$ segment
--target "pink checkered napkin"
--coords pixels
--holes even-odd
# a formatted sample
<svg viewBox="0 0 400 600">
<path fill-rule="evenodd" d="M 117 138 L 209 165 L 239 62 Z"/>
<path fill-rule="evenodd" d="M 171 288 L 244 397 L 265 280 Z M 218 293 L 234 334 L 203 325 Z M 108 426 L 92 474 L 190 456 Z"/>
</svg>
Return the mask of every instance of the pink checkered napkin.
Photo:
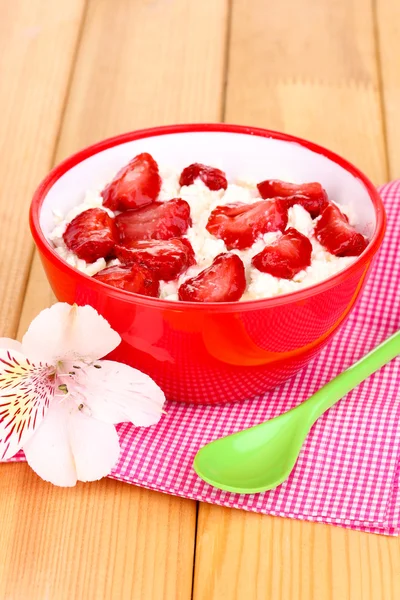
<svg viewBox="0 0 400 600">
<path fill-rule="evenodd" d="M 110 477 L 155 490 L 197 500 L 260 513 L 335 524 L 371 532 L 397 535 L 400 530 L 400 359 L 394 360 L 350 393 L 345 401 L 335 406 L 316 423 L 307 439 L 296 466 L 289 479 L 277 489 L 262 494 L 248 495 L 233 494 L 215 489 L 198 478 L 192 468 L 194 456 L 200 447 L 215 439 L 251 426 L 273 417 L 304 400 L 335 376 L 400 328 L 399 292 L 400 284 L 400 180 L 386 185 L 381 190 L 388 217 L 388 228 L 385 240 L 361 300 L 341 331 L 313 361 L 293 379 L 266 395 L 244 403 L 221 406 L 190 406 L 169 402 L 168 413 L 157 426 L 145 430 L 124 424 L 118 427 L 122 449 L 121 459 Z M 14 460 L 24 460 L 22 452 Z"/>
</svg>

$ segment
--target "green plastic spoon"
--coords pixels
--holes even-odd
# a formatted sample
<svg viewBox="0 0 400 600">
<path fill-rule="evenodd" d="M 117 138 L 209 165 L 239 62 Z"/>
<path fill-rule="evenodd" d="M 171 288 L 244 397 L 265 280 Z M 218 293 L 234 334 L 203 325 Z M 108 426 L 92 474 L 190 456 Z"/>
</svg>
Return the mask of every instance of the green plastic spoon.
<svg viewBox="0 0 400 600">
<path fill-rule="evenodd" d="M 293 409 L 261 424 L 217 440 L 201 448 L 195 457 L 193 466 L 196 472 L 203 480 L 217 488 L 228 491 L 247 494 L 262 492 L 275 488 L 288 478 L 295 464 L 308 432 L 317 419 L 351 390 L 377 370 L 400 354 L 400 330 L 356 363 L 323 387 L 306 401 Z"/>
</svg>

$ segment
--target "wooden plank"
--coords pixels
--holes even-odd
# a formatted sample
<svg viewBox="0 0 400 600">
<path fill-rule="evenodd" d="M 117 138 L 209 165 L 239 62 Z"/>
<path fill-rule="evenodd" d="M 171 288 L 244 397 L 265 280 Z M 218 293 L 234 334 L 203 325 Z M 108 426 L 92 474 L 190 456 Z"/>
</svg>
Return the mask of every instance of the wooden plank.
<svg viewBox="0 0 400 600">
<path fill-rule="evenodd" d="M 47 282 L 38 253 L 34 251 L 34 255 L 30 271 L 26 289 L 25 296 L 19 322 L 17 339 L 21 340 L 24 334 L 27 330 L 31 322 L 40 311 L 54 303 L 56 299 L 50 287 Z"/>
<path fill-rule="evenodd" d="M 352 160 L 378 183 L 387 180 L 388 172 L 383 131 L 372 4 L 359 0 L 304 0 L 300 3 L 283 0 L 279 3 L 253 0 L 250 11 L 247 0 L 234 0 L 231 30 L 225 119 L 230 122 L 252 124 L 297 134 L 327 146 Z M 398 539 L 369 535 L 344 529 L 262 516 L 201 504 L 199 510 L 195 563 L 194 600 L 232 600 L 244 598 L 273 600 L 327 598 L 334 600 L 377 599 L 393 600 L 400 597 L 400 544 Z M 396 57 L 394 35 L 387 51 Z M 391 18 L 387 10 L 386 19 Z"/>
<path fill-rule="evenodd" d="M 267 127 L 280 130 L 311 139 L 336 151 L 353 161 L 375 181 L 382 184 L 388 177 L 384 148 L 383 129 L 381 117 L 372 3 L 361 0 L 305 0 L 301 2 L 253 0 L 250 11 L 247 0 L 234 0 L 230 50 L 225 120 Z"/>
<path fill-rule="evenodd" d="M 224 78 L 227 6 L 227 0 L 192 2 L 188 0 L 157 2 L 121 0 L 117 3 L 109 0 L 91 1 L 85 32 L 74 78 L 71 99 L 68 104 L 58 157 L 105 137 L 137 128 L 170 123 L 217 121 L 221 117 Z"/>
<path fill-rule="evenodd" d="M 188 533 L 194 530 L 196 517 L 191 504 L 174 497 L 155 493 L 109 480 L 105 480 L 91 484 L 79 484 L 76 488 L 58 489 L 38 479 L 26 464 L 14 465 L 3 465 L 0 480 L 1 509 L 0 514 L 1 543 L 0 548 L 0 598 L 7 600 L 48 600 L 125 599 L 133 600 L 174 598 L 189 598 L 192 581 L 193 539 Z"/>
<path fill-rule="evenodd" d="M 40 179 L 50 167 L 54 152 L 54 145 L 58 132 L 85 4 L 84 0 L 73 0 L 54 3 L 43 0 L 0 0 L 0 78 L 2 92 L 0 96 L 0 182 L 0 222 L 1 226 L 0 247 L 0 336 L 15 336 L 33 247 L 28 233 L 27 212 L 32 192 Z"/>
<path fill-rule="evenodd" d="M 383 98 L 385 113 L 385 119 L 390 175 L 391 179 L 400 178 L 400 172 L 400 50 L 400 3 L 396 0 L 380 0 L 375 3 L 377 14 L 377 27 L 376 31 L 378 40 Z"/>
<path fill-rule="evenodd" d="M 51 487 L 41 482 L 22 465 L 2 466 L 6 472 L 2 479 L 4 486 L 7 479 L 7 494 L 0 494 L 1 565 L 0 578 L 0 596 L 41 600 L 45 597 L 61 599 L 112 598 L 135 600 L 186 600 L 191 597 L 196 513 L 196 503 L 166 496 L 108 480 L 66 491 Z M 170 122 L 219 120 L 221 112 L 224 83 L 224 61 L 227 8 L 226 0 L 209 0 L 199 3 L 183 0 L 164 2 L 133 2 L 129 0 L 92 0 L 89 5 L 56 156 L 57 161 L 79 148 L 103 137 L 140 127 Z M 53 300 L 42 271 L 39 260 L 34 258 L 19 329 L 20 337 L 34 315 Z M 32 524 L 32 517 L 41 505 L 46 505 L 46 515 L 41 515 L 39 525 Z M 34 558 L 39 553 L 40 572 L 34 577 Z M 18 569 L 27 562 L 28 575 L 21 577 Z"/>
<path fill-rule="evenodd" d="M 196 551 L 194 600 L 240 600 L 244 598 L 254 600 L 320 600 L 324 599 L 341 600 L 395 600 L 400 597 L 400 545 L 398 539 L 356 532 L 338 527 L 270 517 L 209 505 L 200 505 Z"/>
</svg>

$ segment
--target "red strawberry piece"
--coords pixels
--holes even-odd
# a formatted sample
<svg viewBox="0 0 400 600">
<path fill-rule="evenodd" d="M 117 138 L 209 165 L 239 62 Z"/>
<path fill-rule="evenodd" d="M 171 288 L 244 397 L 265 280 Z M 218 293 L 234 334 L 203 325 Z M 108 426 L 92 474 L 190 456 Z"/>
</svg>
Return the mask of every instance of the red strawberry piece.
<svg viewBox="0 0 400 600">
<path fill-rule="evenodd" d="M 322 198 L 319 200 L 305 196 L 301 195 L 297 195 L 291 196 L 285 198 L 288 208 L 292 207 L 296 204 L 300 204 L 310 215 L 313 220 L 318 217 L 329 203 L 329 201 Z"/>
<path fill-rule="evenodd" d="M 267 246 L 258 254 L 253 257 L 252 261 L 252 265 L 259 270 L 277 277 L 287 279 L 292 279 L 300 271 L 304 269 L 311 264 L 312 245 L 308 238 L 293 228 L 288 228 L 279 239 Z"/>
<path fill-rule="evenodd" d="M 259 235 L 272 231 L 283 231 L 287 225 L 288 217 L 286 204 L 284 200 L 276 199 L 263 200 L 250 204 L 239 203 L 220 206 L 213 210 L 209 218 L 206 228 L 210 233 L 219 238 L 223 239 L 228 249 L 234 248 L 239 249 L 249 248 L 254 242 Z"/>
<path fill-rule="evenodd" d="M 225 173 L 218 169 L 198 163 L 194 163 L 184 169 L 181 174 L 179 182 L 181 186 L 185 186 L 192 185 L 197 178 L 200 178 L 203 182 L 210 190 L 215 191 L 221 189 L 226 189 L 228 184 Z"/>
<path fill-rule="evenodd" d="M 113 180 L 104 189 L 101 193 L 103 200 L 103 205 L 114 211 L 123 211 L 131 209 L 136 209 L 154 202 L 158 196 L 161 186 L 161 179 L 159 175 L 158 166 L 156 162 L 149 153 L 143 153 L 138 155 L 119 171 Z"/>
<path fill-rule="evenodd" d="M 63 235 L 64 241 L 68 249 L 75 253 L 79 258 L 84 260 L 89 263 L 93 263 L 100 258 L 105 258 L 112 255 L 117 235 L 114 219 L 109 216 L 107 212 L 99 208 L 92 208 L 81 213 L 74 218 L 68 225 Z"/>
<path fill-rule="evenodd" d="M 153 297 L 158 297 L 159 293 L 159 281 L 154 273 L 145 266 L 136 264 L 130 265 L 118 265 L 107 268 L 94 275 L 94 278 L 101 282 L 117 288 L 126 291 Z"/>
<path fill-rule="evenodd" d="M 202 271 L 196 276 L 185 281 L 180 287 L 178 291 L 179 299 L 185 301 L 210 302 L 227 302 L 239 300 L 245 291 L 246 285 L 245 272 L 243 262 L 236 254 L 228 253 L 217 255 L 211 266 Z"/>
<path fill-rule="evenodd" d="M 135 263 L 144 264 L 147 268 L 151 269 L 157 278 L 163 280 L 168 281 L 174 279 L 187 270 L 189 266 L 195 264 L 194 253 L 189 241 L 178 238 L 174 238 L 169 240 L 141 240 L 136 242 L 132 242 L 128 248 L 121 246 L 116 246 L 115 253 L 118 259 L 125 264 L 131 264 Z"/>
<path fill-rule="evenodd" d="M 265 180 L 257 185 L 260 194 L 263 199 L 278 197 L 286 198 L 290 201 L 289 206 L 296 204 L 301 204 L 310 214 L 312 218 L 319 216 L 328 203 L 328 197 L 326 192 L 320 183 L 314 182 L 310 183 L 296 184 L 288 183 L 278 180 Z"/>
<path fill-rule="evenodd" d="M 337 256 L 357 256 L 361 254 L 368 244 L 368 242 L 364 236 L 355 230 L 349 223 L 347 218 L 336 205 L 329 204 L 325 209 L 316 224 L 315 230 L 315 234 L 320 243 L 331 253 Z"/>
<path fill-rule="evenodd" d="M 119 243 L 128 247 L 132 241 L 153 239 L 166 240 L 184 235 L 191 224 L 190 211 L 190 207 L 188 203 L 181 199 L 177 198 L 166 202 L 157 202 L 136 211 L 127 211 L 119 214 L 115 220 L 119 235 Z"/>
<path fill-rule="evenodd" d="M 191 244 L 189 240 L 185 238 L 180 238 L 181 243 L 182 243 L 186 246 L 187 252 L 188 262 L 188 266 L 192 266 L 196 264 L 196 258 L 195 253 Z"/>
</svg>

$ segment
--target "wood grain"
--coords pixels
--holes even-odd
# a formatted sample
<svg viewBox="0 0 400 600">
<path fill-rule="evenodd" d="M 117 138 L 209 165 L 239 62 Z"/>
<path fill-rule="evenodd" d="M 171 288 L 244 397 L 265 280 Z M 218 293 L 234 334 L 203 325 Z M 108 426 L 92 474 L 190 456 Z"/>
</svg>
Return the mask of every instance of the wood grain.
<svg viewBox="0 0 400 600">
<path fill-rule="evenodd" d="M 263 126 L 288 132 L 311 139 L 328 147 L 352 160 L 378 184 L 387 180 L 387 169 L 384 145 L 372 3 L 366 0 L 303 0 L 299 2 L 284 0 L 278 3 L 271 0 L 235 0 L 233 7 L 225 120 Z"/>
<path fill-rule="evenodd" d="M 360 0 L 303 0 L 300 4 L 285 0 L 278 3 L 255 0 L 250 4 L 244 0 L 236 0 L 233 4 L 227 79 L 226 121 L 258 125 L 294 133 L 325 145 L 354 161 L 377 183 L 385 181 L 388 175 L 376 39 L 376 27 L 372 3 Z M 400 544 L 398 539 L 369 535 L 339 528 L 268 517 L 201 504 L 199 508 L 195 563 L 194 600 L 238 600 L 243 598 L 277 600 L 394 600 L 400 596 Z M 399 76 L 392 61 L 392 83 Z M 390 44 L 395 44 L 393 31 Z M 388 42 L 387 55 L 392 47 Z"/>
<path fill-rule="evenodd" d="M 198 3 L 187 0 L 118 0 L 95 0 L 90 2 L 84 34 L 77 62 L 58 153 L 59 157 L 85 145 L 109 136 L 146 126 L 197 121 L 217 121 L 221 117 L 224 75 L 227 16 L 227 0 L 204 0 Z"/>
<path fill-rule="evenodd" d="M 202 504 L 199 514 L 195 569 L 194 600 L 240 600 L 244 598 L 254 600 L 393 600 L 400 598 L 400 545 L 398 539 L 356 532 L 337 527 L 270 517 Z"/>
<path fill-rule="evenodd" d="M 21 340 L 28 328 L 32 320 L 38 315 L 40 311 L 54 303 L 56 299 L 50 287 L 47 282 L 39 256 L 35 251 L 32 263 L 26 288 L 24 300 L 20 317 L 17 335 L 17 339 Z"/>
<path fill-rule="evenodd" d="M 106 599 L 153 600 L 190 598 L 193 558 L 193 536 L 187 536 L 195 528 L 195 513 L 190 505 L 174 497 L 155 493 L 107 479 L 93 484 L 81 484 L 71 489 L 58 489 L 38 479 L 26 464 L 10 464 L 1 466 L 0 489 L 1 502 L 0 521 L 1 538 L 0 551 L 0 598 L 7 600 L 67 600 Z"/>
<path fill-rule="evenodd" d="M 400 178 L 400 3 L 396 0 L 380 0 L 374 3 L 376 12 L 376 32 L 380 62 L 382 92 L 383 98 L 389 165 L 391 179 Z"/>
<path fill-rule="evenodd" d="M 0 494 L 0 530 L 4 529 L 0 545 L 0 597 L 59 600 L 70 599 L 188 600 L 191 596 L 196 518 L 196 503 L 166 496 L 109 480 L 68 490 L 54 488 L 40 481 L 23 465 L 1 466 L 1 482 L 6 486 L 6 494 Z M 94 0 L 89 2 L 76 63 L 55 156 L 56 161 L 98 139 L 135 128 L 169 122 L 219 120 L 223 98 L 227 7 L 225 0 L 194 3 L 189 0 L 160 1 Z M 32 318 L 54 299 L 43 274 L 39 259 L 35 255 L 27 287 L 18 335 L 22 336 Z M 47 506 L 46 512 L 32 525 L 32 516 L 42 504 Z M 24 577 L 19 576 L 19 568 L 26 564 Z"/>
<path fill-rule="evenodd" d="M 55 141 L 58 134 L 71 69 L 73 62 L 84 9 L 84 0 L 71 0 L 67 2 L 56 3 L 43 0 L 16 0 L 12 2 L 0 0 L 0 78 L 2 92 L 0 96 L 0 182 L 0 221 L 1 225 L 0 248 L 0 336 L 15 336 L 33 247 L 27 228 L 27 211 L 34 188 L 51 165 Z"/>
</svg>

